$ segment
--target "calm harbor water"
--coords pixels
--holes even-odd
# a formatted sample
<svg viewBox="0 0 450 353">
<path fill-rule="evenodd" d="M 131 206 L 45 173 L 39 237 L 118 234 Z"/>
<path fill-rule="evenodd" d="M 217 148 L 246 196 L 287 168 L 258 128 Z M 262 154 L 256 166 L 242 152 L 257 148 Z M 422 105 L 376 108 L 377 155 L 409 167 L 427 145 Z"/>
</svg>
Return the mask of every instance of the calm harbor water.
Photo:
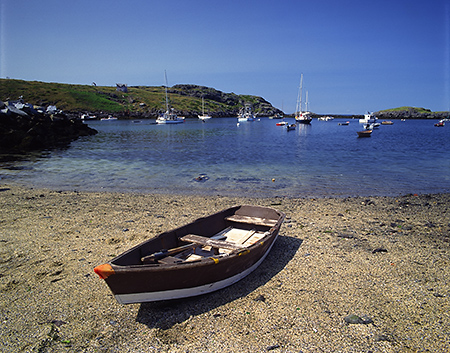
<svg viewBox="0 0 450 353">
<path fill-rule="evenodd" d="M 238 123 L 236 118 L 215 118 L 204 123 L 193 119 L 177 125 L 155 125 L 154 120 L 130 121 L 93 121 L 88 124 L 99 131 L 98 135 L 78 139 L 67 148 L 28 155 L 19 161 L 0 162 L 0 183 L 15 184 L 61 190 L 135 192 L 140 193 L 173 193 L 236 196 L 338 197 L 347 196 L 392 196 L 411 193 L 429 193 L 450 192 L 450 123 L 443 127 L 434 127 L 435 121 L 418 120 L 394 121 L 394 125 L 383 125 L 373 131 L 371 138 L 358 138 L 356 131 L 363 129 L 356 119 L 347 126 L 338 125 L 340 119 L 326 122 L 314 120 L 310 126 L 297 126 L 296 131 L 287 131 L 285 127 L 275 126 L 278 121 L 262 117 L 259 121 Z M 200 181 L 194 180 L 201 175 L 207 176 Z"/>
</svg>

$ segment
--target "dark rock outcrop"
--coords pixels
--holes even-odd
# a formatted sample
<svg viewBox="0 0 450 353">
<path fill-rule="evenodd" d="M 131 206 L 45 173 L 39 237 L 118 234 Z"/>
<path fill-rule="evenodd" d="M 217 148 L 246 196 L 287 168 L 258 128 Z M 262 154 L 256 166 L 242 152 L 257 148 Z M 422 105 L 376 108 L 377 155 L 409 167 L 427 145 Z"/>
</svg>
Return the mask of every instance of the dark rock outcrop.
<svg viewBox="0 0 450 353">
<path fill-rule="evenodd" d="M 168 91 L 170 93 L 201 98 L 212 100 L 232 106 L 239 104 L 239 96 L 233 93 L 225 93 L 209 87 L 187 84 L 179 84 L 170 88 Z"/>
<path fill-rule="evenodd" d="M 97 131 L 87 126 L 78 118 L 71 118 L 67 116 L 61 111 L 57 111 L 55 107 L 50 107 L 46 109 L 39 107 L 35 107 L 20 100 L 15 102 L 0 102 L 0 152 L 17 151 L 29 151 L 64 146 L 81 136 L 95 135 Z"/>
</svg>

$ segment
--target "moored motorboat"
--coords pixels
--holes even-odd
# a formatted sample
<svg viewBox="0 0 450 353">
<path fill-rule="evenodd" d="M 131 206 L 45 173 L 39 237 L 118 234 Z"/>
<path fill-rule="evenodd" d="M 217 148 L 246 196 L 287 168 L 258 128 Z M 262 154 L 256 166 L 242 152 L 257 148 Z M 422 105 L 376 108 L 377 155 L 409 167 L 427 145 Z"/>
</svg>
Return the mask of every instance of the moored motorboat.
<svg viewBox="0 0 450 353">
<path fill-rule="evenodd" d="M 255 121 L 256 119 L 253 113 L 252 112 L 251 104 L 247 103 L 246 103 L 242 109 L 240 111 L 238 115 L 238 122 L 249 121 Z"/>
<path fill-rule="evenodd" d="M 279 113 L 277 113 L 273 116 L 270 116 L 269 119 L 282 119 L 284 118 L 283 114 Z"/>
<path fill-rule="evenodd" d="M 184 298 L 203 294 L 219 290 L 240 280 L 257 268 L 267 255 L 276 240 L 285 214 L 272 208 L 257 206 L 243 205 L 233 207 L 197 220 L 179 228 L 161 234 L 126 251 L 105 264 L 97 266 L 94 270 L 107 284 L 118 302 L 123 304 Z"/>
<path fill-rule="evenodd" d="M 440 120 L 442 121 L 438 121 L 440 122 L 434 124 L 434 126 L 439 127 L 444 127 L 445 125 L 444 121 Z"/>
<path fill-rule="evenodd" d="M 168 110 L 161 115 L 156 119 L 156 123 L 159 124 L 175 124 L 182 123 L 185 121 L 184 117 L 178 117 L 176 113 L 174 111 L 172 107 L 170 110 Z"/>
<path fill-rule="evenodd" d="M 283 126 L 289 124 L 285 121 L 281 121 L 281 122 L 276 123 L 276 126 Z"/>
<path fill-rule="evenodd" d="M 373 113 L 367 112 L 364 116 L 364 118 L 360 119 L 359 118 L 359 123 L 364 124 L 368 124 L 377 123 L 378 119 Z"/>
<path fill-rule="evenodd" d="M 109 116 L 106 118 L 102 118 L 99 120 L 104 121 L 111 121 L 118 120 L 118 118 L 114 117 L 110 115 L 111 116 Z"/>
<path fill-rule="evenodd" d="M 86 114 L 82 114 L 81 116 L 81 120 L 94 120 L 98 118 L 94 115 L 90 116 L 92 115 Z"/>
</svg>

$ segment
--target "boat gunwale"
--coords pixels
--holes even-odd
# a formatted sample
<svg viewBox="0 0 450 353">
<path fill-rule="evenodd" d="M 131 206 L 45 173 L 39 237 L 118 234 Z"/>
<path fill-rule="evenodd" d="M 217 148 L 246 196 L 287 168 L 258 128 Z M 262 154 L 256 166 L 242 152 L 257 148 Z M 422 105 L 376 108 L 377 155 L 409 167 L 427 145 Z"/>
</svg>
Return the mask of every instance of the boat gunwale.
<svg viewBox="0 0 450 353">
<path fill-rule="evenodd" d="M 220 254 L 190 261 L 182 261 L 175 263 L 149 263 L 145 264 L 125 265 L 117 265 L 109 262 L 113 268 L 117 273 L 123 273 L 129 271 L 137 271 L 160 270 L 165 268 L 184 267 L 188 267 L 192 264 L 192 267 L 205 266 L 210 266 L 213 259 L 224 261 L 233 260 L 244 253 L 249 253 L 260 247 L 262 247 L 266 241 L 270 240 L 274 235 L 275 229 L 250 246 L 248 247 L 244 247 L 241 249 L 232 251 L 231 253 L 225 254 Z"/>
<path fill-rule="evenodd" d="M 241 255 L 243 252 L 248 253 L 262 247 L 265 243 L 278 234 L 285 217 L 284 213 L 273 208 L 264 206 L 244 205 L 236 205 L 207 216 L 198 218 L 187 224 L 189 225 L 208 220 L 208 218 L 212 218 L 228 211 L 237 210 L 244 206 L 255 208 L 267 209 L 275 212 L 278 216 L 276 224 L 270 227 L 265 236 L 249 246 L 238 250 L 235 250 L 227 254 L 220 254 L 191 261 L 182 261 L 175 263 L 154 263 L 123 265 L 115 263 L 117 261 L 132 252 L 137 250 L 147 243 L 153 242 L 162 237 L 167 236 L 171 233 L 176 233 L 186 227 L 185 225 L 161 233 L 145 241 L 140 243 L 129 249 L 107 262 L 114 270 L 118 274 L 123 274 L 127 272 L 142 271 L 159 271 L 163 269 L 171 269 L 182 266 L 183 268 L 194 267 L 210 266 L 213 259 L 224 261 L 232 260 Z M 177 236 L 178 240 L 185 235 L 181 231 Z"/>
</svg>

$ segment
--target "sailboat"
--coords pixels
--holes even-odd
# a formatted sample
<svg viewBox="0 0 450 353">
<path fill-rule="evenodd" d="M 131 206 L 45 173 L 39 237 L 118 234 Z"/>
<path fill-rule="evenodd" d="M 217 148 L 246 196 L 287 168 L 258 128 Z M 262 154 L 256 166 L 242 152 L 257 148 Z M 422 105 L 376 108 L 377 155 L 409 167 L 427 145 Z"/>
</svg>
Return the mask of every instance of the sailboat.
<svg viewBox="0 0 450 353">
<path fill-rule="evenodd" d="M 169 104 L 167 88 L 168 85 L 167 80 L 167 75 L 165 70 L 165 79 L 166 83 L 165 88 L 165 105 L 166 111 L 156 119 L 156 123 L 159 124 L 170 124 L 183 123 L 184 121 L 184 117 L 178 117 L 174 110 Z"/>
<path fill-rule="evenodd" d="M 210 117 L 212 116 L 206 115 L 205 116 L 204 109 L 204 99 L 202 96 L 202 115 L 198 115 L 198 118 L 204 121 L 212 118 Z"/>
<path fill-rule="evenodd" d="M 303 124 L 310 124 L 312 120 L 312 118 L 306 108 L 306 112 L 302 112 L 302 98 L 303 78 L 303 74 L 301 74 L 300 84 L 298 96 L 297 101 L 296 111 L 295 115 L 295 119 L 298 123 Z"/>
</svg>

